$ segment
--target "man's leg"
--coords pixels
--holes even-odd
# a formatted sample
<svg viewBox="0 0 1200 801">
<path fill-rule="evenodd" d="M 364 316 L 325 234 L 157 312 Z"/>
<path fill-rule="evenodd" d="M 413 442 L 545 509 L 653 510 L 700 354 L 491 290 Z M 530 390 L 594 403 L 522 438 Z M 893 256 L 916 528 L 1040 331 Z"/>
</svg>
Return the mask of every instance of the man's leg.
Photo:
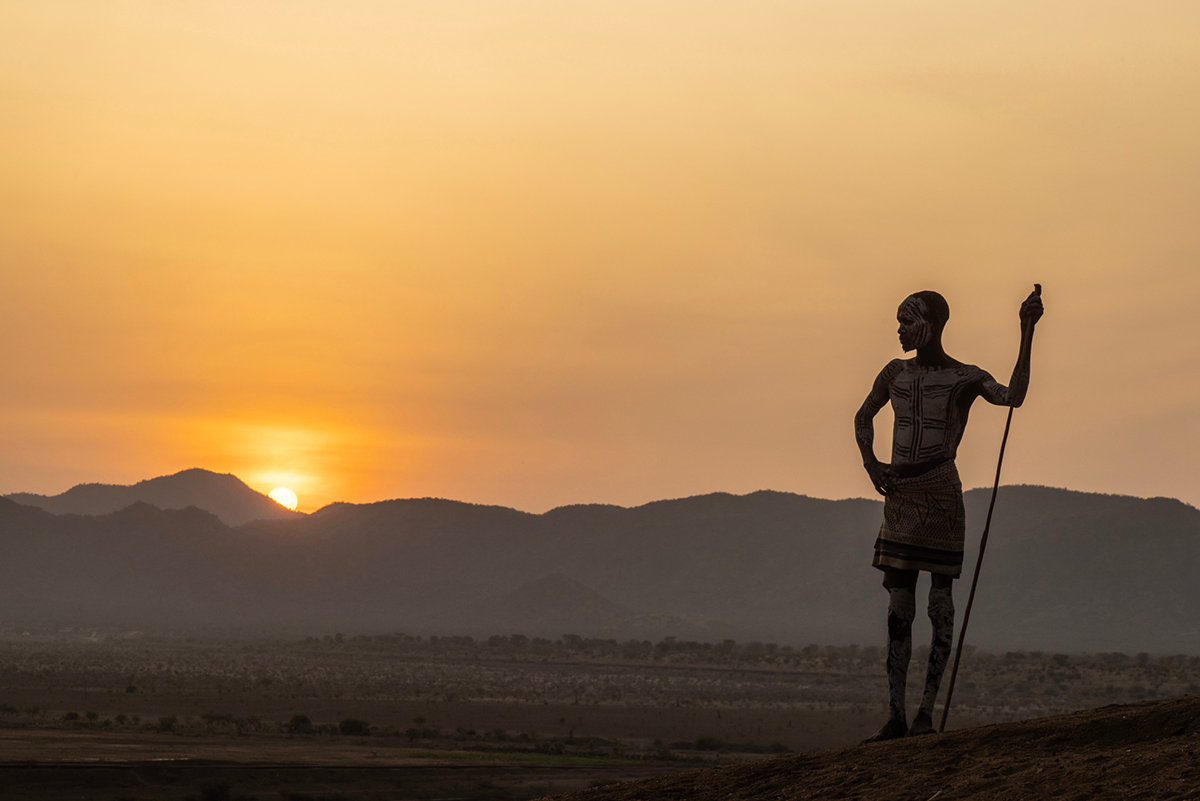
<svg viewBox="0 0 1200 801">
<path fill-rule="evenodd" d="M 871 742 L 906 736 L 908 730 L 905 703 L 907 670 L 911 655 L 912 640 L 911 633 L 915 612 L 915 588 L 918 572 L 887 568 L 884 577 L 884 587 L 889 591 L 888 622 L 888 647 L 886 664 L 889 688 L 889 719 L 881 729 L 865 742 Z"/>
<path fill-rule="evenodd" d="M 932 581 L 928 599 L 928 615 L 932 625 L 932 641 L 930 650 L 923 698 L 918 712 L 909 731 L 910 736 L 933 733 L 932 717 L 941 679 L 948 661 L 953 639 L 955 613 L 952 596 L 952 577 L 932 573 Z"/>
</svg>

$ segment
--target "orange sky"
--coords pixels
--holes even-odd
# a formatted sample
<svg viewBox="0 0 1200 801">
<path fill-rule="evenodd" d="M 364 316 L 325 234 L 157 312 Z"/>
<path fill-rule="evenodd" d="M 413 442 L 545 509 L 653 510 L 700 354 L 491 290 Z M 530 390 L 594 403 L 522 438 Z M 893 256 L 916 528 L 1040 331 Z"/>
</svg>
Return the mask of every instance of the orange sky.
<svg viewBox="0 0 1200 801">
<path fill-rule="evenodd" d="M 1200 7 L 1193 3 L 831 2 L 352 2 L 161 3 L 0 2 L 0 310 L 6 390 L 0 398 L 0 491 L 60 492 L 81 481 L 125 483 L 194 466 L 235 473 L 259 490 L 290 485 L 307 511 L 330 501 L 433 495 L 539 511 L 574 501 L 629 504 L 712 491 L 788 490 L 833 498 L 871 494 L 853 438 L 851 418 L 879 368 L 896 355 L 894 308 L 910 290 L 938 288 L 952 303 L 946 349 L 1007 379 L 1018 347 L 1017 308 L 1035 280 L 1044 284 L 1047 313 L 1035 342 L 1033 388 L 1014 422 L 1005 480 L 1200 502 L 1192 459 L 1198 437 L 1200 192 Z M 990 485 L 1004 412 L 977 407 L 959 459 L 965 484 Z"/>
</svg>

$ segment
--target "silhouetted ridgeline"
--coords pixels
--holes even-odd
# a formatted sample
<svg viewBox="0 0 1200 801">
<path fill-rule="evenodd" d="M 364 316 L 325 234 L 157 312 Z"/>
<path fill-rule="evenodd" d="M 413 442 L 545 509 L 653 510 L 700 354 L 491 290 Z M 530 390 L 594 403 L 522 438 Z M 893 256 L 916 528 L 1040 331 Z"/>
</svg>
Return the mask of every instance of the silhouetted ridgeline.
<svg viewBox="0 0 1200 801">
<path fill-rule="evenodd" d="M 743 496 L 717 494 L 653 503 L 641 507 L 571 506 L 536 515 L 503 508 L 427 499 L 332 505 L 311 515 L 249 523 L 233 528 L 198 508 L 166 512 L 144 504 L 99 516 L 57 515 L 0 499 L 0 626 L 97 625 L 274 629 L 287 633 L 350 632 L 519 633 L 558 637 L 565 633 L 619 638 L 684 637 L 788 642 L 875 643 L 881 639 L 886 598 L 868 561 L 881 514 L 878 501 L 859 499 L 835 501 L 765 491 Z M 973 644 L 980 648 L 1200 653 L 1200 511 L 1176 501 L 1089 494 L 1038 487 L 1002 487 L 971 627 Z M 968 492 L 969 567 L 986 507 L 987 491 Z M 964 604 L 970 567 L 957 593 Z"/>
<path fill-rule="evenodd" d="M 266 496 L 253 490 L 235 476 L 198 469 L 188 469 L 172 475 L 145 480 L 133 485 L 80 484 L 59 495 L 49 496 L 27 493 L 16 493 L 5 497 L 18 503 L 37 507 L 56 514 L 102 515 L 118 511 L 136 503 L 146 503 L 162 509 L 182 509 L 193 506 L 209 511 L 229 525 L 238 525 L 252 520 L 290 518 L 297 515 Z"/>
</svg>

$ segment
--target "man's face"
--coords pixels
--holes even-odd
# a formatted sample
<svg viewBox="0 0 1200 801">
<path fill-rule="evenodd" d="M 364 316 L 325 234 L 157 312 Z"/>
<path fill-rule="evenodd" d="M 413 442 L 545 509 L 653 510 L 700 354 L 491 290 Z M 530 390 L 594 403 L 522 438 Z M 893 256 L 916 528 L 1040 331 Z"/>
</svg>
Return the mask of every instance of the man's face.
<svg viewBox="0 0 1200 801">
<path fill-rule="evenodd" d="M 928 312 L 924 302 L 916 296 L 909 296 L 900 306 L 897 313 L 897 318 L 899 323 L 898 334 L 902 349 L 906 352 L 922 348 L 931 342 L 933 335 L 933 327 L 928 318 Z"/>
</svg>

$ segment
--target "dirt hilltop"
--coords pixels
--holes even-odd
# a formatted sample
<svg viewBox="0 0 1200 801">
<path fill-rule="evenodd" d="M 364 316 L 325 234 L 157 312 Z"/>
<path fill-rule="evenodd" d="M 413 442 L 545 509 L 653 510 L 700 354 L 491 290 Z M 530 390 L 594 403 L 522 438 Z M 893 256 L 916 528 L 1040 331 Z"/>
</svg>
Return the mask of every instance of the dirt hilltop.
<svg viewBox="0 0 1200 801">
<path fill-rule="evenodd" d="M 874 801 L 945 801 L 961 799 L 1200 799 L 1200 695 L 1102 708 L 1083 712 L 828 751 L 804 753 L 764 762 L 704 770 L 597 788 L 555 797 L 557 801 L 806 801 L 810 799 L 870 799 Z"/>
</svg>

